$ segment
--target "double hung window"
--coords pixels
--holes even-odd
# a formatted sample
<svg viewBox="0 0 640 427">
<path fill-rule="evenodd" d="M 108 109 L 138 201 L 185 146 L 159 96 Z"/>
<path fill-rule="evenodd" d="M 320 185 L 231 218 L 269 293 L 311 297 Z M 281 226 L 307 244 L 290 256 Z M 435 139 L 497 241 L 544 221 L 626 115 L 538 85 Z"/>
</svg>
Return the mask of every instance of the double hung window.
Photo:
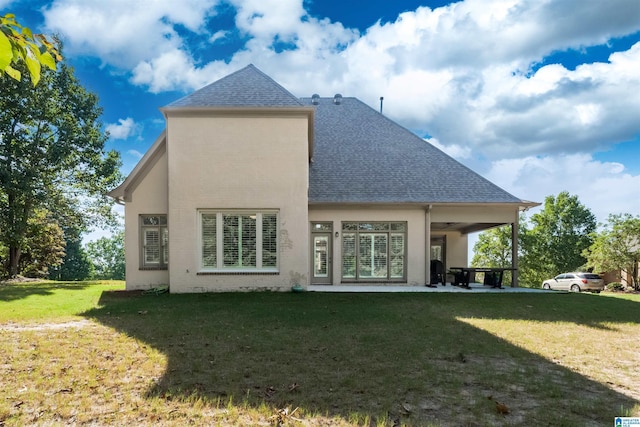
<svg viewBox="0 0 640 427">
<path fill-rule="evenodd" d="M 407 226 L 405 222 L 344 222 L 342 226 L 342 279 L 346 281 L 406 281 L 406 232 Z"/>
<path fill-rule="evenodd" d="M 168 241 L 169 241 L 166 215 L 140 215 L 141 244 L 141 260 L 140 264 L 141 268 L 152 269 L 166 269 L 168 265 Z"/>
<path fill-rule="evenodd" d="M 200 222 L 200 262 L 202 271 L 213 271 L 232 272 L 255 271 L 276 272 L 278 267 L 278 247 L 277 243 L 278 229 L 278 211 L 221 211 L 203 210 L 199 212 Z"/>
</svg>

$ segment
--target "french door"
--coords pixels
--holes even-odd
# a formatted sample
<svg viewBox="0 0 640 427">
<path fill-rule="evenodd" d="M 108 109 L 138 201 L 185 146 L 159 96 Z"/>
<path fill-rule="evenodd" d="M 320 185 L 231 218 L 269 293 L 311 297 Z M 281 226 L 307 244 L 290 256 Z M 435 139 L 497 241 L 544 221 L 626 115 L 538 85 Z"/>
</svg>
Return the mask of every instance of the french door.
<svg viewBox="0 0 640 427">
<path fill-rule="evenodd" d="M 332 284 L 332 236 L 331 232 L 314 232 L 312 235 L 312 267 L 311 284 Z"/>
</svg>

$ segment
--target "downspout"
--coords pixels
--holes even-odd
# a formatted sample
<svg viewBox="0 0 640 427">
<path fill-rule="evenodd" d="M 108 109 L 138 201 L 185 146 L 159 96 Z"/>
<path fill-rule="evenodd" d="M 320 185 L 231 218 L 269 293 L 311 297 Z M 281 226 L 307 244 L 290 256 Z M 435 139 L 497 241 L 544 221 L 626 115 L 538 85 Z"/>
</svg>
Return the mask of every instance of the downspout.
<svg viewBox="0 0 640 427">
<path fill-rule="evenodd" d="M 428 207 L 425 211 L 425 285 L 430 287 L 431 283 L 431 269 L 430 265 L 431 259 L 430 243 L 431 239 L 431 213 L 432 205 L 428 205 Z"/>
<path fill-rule="evenodd" d="M 512 268 L 514 269 L 512 272 L 512 282 L 511 287 L 519 287 L 518 266 L 518 258 L 519 220 L 519 208 L 515 213 L 515 221 L 511 224 L 512 228 Z"/>
</svg>

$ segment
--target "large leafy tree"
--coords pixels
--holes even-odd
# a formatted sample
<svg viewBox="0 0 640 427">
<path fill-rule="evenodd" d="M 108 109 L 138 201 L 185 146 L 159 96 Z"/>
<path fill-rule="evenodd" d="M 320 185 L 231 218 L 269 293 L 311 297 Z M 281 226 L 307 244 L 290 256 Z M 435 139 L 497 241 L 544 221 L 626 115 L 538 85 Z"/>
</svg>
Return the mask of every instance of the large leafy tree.
<svg viewBox="0 0 640 427">
<path fill-rule="evenodd" d="M 584 266 L 586 261 L 583 251 L 591 245 L 592 241 L 591 233 L 595 231 L 597 223 L 595 216 L 590 210 L 580 203 L 578 197 L 567 192 L 561 192 L 556 197 L 550 196 L 546 197 L 543 210 L 531 216 L 531 228 L 524 237 L 523 264 L 536 271 L 531 271 L 530 281 L 540 282 L 545 279 L 567 271 L 573 271 Z"/>
<path fill-rule="evenodd" d="M 22 274 L 29 277 L 45 277 L 50 269 L 59 265 L 65 255 L 65 245 L 64 232 L 50 213 L 44 209 L 37 209 L 32 216 L 28 220 L 26 233 L 19 268 Z M 0 241 L 0 277 L 6 276 L 8 271 L 8 248 Z"/>
<path fill-rule="evenodd" d="M 577 197 L 563 192 L 555 196 L 547 196 L 542 211 L 532 215 L 529 220 L 522 214 L 519 220 L 518 276 L 520 283 L 526 286 L 539 286 L 543 280 L 563 272 L 579 269 L 586 264 L 586 257 L 581 253 L 591 245 L 592 239 L 591 233 L 596 229 L 596 220 L 591 211 L 580 203 Z M 472 265 L 492 267 L 503 267 L 511 265 L 511 227 L 503 226 L 481 233 L 474 247 L 474 254 Z"/>
<path fill-rule="evenodd" d="M 20 257 L 25 250 L 28 223 L 38 209 L 45 209 L 54 214 L 56 220 L 67 228 L 84 230 L 104 219 L 112 219 L 111 202 L 104 194 L 122 179 L 119 172 L 120 160 L 118 152 L 105 150 L 106 137 L 99 119 L 102 112 L 95 95 L 85 90 L 75 77 L 73 69 L 61 63 L 55 71 L 43 68 L 40 83 L 35 86 L 25 77 L 19 80 L 3 78 L 0 82 L 0 239 L 8 249 L 9 275 L 14 276 L 20 273 Z M 25 64 L 17 64 L 18 69 Z"/>
<path fill-rule="evenodd" d="M 479 234 L 478 240 L 473 247 L 474 254 L 471 265 L 481 267 L 510 267 L 512 264 L 512 234 L 510 226 L 502 226 L 493 228 Z"/>
<path fill-rule="evenodd" d="M 640 261 L 640 216 L 635 217 L 630 214 L 621 214 L 617 215 L 611 214 L 600 232 L 593 234 L 593 244 L 583 253 L 588 259 L 588 266 L 599 272 L 603 272 L 615 270 L 630 272 L 633 288 L 640 290 L 638 265 Z"/>
<path fill-rule="evenodd" d="M 43 209 L 36 209 L 32 216 L 29 218 L 23 253 L 20 259 L 20 266 L 21 273 L 28 277 L 46 277 L 51 267 L 55 267 L 61 264 L 65 255 L 65 243 L 63 230 L 49 212 Z"/>
</svg>

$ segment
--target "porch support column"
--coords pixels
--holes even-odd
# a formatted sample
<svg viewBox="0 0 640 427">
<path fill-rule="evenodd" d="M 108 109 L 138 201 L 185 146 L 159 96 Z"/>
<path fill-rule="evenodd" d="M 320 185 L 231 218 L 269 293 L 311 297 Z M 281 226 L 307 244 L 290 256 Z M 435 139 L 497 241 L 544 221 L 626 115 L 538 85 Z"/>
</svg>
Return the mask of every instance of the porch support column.
<svg viewBox="0 0 640 427">
<path fill-rule="evenodd" d="M 518 274 L 518 258 L 519 220 L 519 209 L 517 209 L 515 213 L 515 221 L 511 224 L 512 232 L 512 266 L 515 270 L 512 271 L 512 287 L 519 287 Z"/>
<path fill-rule="evenodd" d="M 425 285 L 429 286 L 431 278 L 431 270 L 430 263 L 431 259 L 430 255 L 431 253 L 430 249 L 431 235 L 431 213 L 432 205 L 429 205 L 425 211 Z"/>
</svg>

